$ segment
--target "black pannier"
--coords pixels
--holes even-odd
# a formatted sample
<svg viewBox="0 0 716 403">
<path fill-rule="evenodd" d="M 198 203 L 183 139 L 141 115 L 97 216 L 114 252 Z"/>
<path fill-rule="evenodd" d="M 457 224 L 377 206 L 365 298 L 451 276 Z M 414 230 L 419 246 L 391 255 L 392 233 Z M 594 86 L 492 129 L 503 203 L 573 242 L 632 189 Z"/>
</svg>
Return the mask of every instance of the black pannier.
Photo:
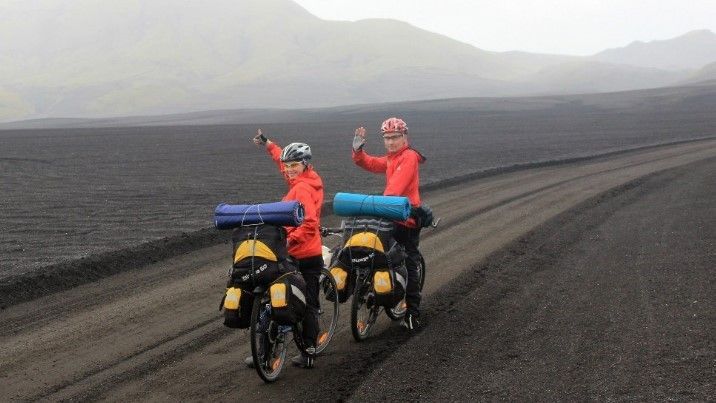
<svg viewBox="0 0 716 403">
<path fill-rule="evenodd" d="M 344 230 L 344 248 L 339 255 L 339 260 L 345 265 L 351 265 L 378 267 L 396 267 L 402 264 L 405 257 L 404 249 L 394 240 L 393 233 L 395 224 L 389 220 L 370 217 L 357 217 L 352 219 L 344 220 L 343 224 Z"/>
<path fill-rule="evenodd" d="M 380 268 L 375 270 L 373 274 L 373 284 L 376 304 L 388 308 L 392 308 L 402 300 L 405 296 L 407 281 L 407 270 L 404 264 L 393 268 Z"/>
<path fill-rule="evenodd" d="M 220 307 L 224 309 L 224 324 L 226 327 L 244 329 L 250 327 L 250 319 L 253 302 L 253 296 L 249 293 L 242 290 L 236 287 L 228 287 Z"/>
<path fill-rule="evenodd" d="M 288 254 L 286 244 L 286 233 L 284 227 L 269 225 L 237 227 L 232 234 L 233 256 L 233 263 L 229 282 L 229 286 L 236 286 L 251 291 L 257 286 L 267 286 L 281 275 L 296 269 L 287 260 Z"/>
<path fill-rule="evenodd" d="M 341 303 L 345 302 L 353 293 L 355 286 L 355 276 L 350 265 L 345 265 L 335 258 L 329 270 L 336 283 L 338 301 Z M 335 301 L 336 296 L 333 292 L 333 290 L 326 287 L 324 291 L 327 300 L 332 302 Z M 329 284 L 325 282 L 324 287 Z"/>
<path fill-rule="evenodd" d="M 343 248 L 335 255 L 330 270 L 337 284 L 339 302 L 344 302 L 353 294 L 355 286 L 355 274 L 352 268 L 359 267 L 366 267 L 372 270 L 379 267 L 383 268 L 400 267 L 403 263 L 405 256 L 404 250 L 394 239 L 392 235 L 394 228 L 393 221 L 371 217 L 357 217 L 345 220 L 342 225 L 344 229 L 343 240 Z M 329 293 L 325 294 L 329 300 L 333 301 L 335 297 Z"/>
<path fill-rule="evenodd" d="M 272 316 L 273 320 L 282 325 L 293 325 L 302 321 L 306 312 L 306 283 L 302 275 L 297 272 L 292 272 L 284 275 L 279 278 L 271 285 L 269 290 L 272 310 Z"/>
</svg>

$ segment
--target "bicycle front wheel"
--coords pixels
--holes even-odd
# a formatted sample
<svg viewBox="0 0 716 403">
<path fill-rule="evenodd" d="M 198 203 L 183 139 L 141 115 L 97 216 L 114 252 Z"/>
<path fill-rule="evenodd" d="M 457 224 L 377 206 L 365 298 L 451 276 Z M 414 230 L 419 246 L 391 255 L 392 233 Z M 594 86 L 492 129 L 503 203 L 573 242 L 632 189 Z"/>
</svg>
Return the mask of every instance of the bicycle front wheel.
<svg viewBox="0 0 716 403">
<path fill-rule="evenodd" d="M 266 298 L 256 297 L 254 303 L 252 310 L 250 329 L 251 349 L 254 363 L 254 367 L 261 379 L 268 383 L 273 382 L 277 379 L 284 365 L 286 356 L 286 351 L 285 334 L 279 331 L 279 325 L 271 319 L 270 311 L 270 307 Z"/>
<path fill-rule="evenodd" d="M 325 268 L 321 270 L 321 275 L 319 281 L 319 332 L 316 347 L 316 354 L 323 352 L 330 342 L 335 333 L 337 326 L 339 314 L 339 306 L 337 286 L 335 280 L 329 271 Z"/>
</svg>

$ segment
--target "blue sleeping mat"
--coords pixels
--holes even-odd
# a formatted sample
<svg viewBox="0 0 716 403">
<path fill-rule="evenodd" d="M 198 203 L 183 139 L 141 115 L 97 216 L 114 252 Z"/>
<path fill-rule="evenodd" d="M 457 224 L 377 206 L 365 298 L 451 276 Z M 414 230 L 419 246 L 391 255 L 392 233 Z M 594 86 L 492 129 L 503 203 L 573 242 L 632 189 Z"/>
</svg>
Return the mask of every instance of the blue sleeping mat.
<svg viewBox="0 0 716 403">
<path fill-rule="evenodd" d="M 249 205 L 232 205 L 224 203 L 219 204 L 215 210 L 215 224 L 217 229 L 230 229 L 242 226 L 263 224 L 267 224 L 283 226 L 299 226 L 303 222 L 304 214 L 304 209 L 301 203 L 297 201 L 287 201 L 283 202 L 265 203 Z"/>
<path fill-rule="evenodd" d="M 404 221 L 408 219 L 410 212 L 410 204 L 407 197 L 391 196 L 382 196 L 346 193 L 337 193 L 334 198 L 333 205 L 333 210 L 336 215 L 343 216 L 371 216 L 398 221 Z"/>
</svg>

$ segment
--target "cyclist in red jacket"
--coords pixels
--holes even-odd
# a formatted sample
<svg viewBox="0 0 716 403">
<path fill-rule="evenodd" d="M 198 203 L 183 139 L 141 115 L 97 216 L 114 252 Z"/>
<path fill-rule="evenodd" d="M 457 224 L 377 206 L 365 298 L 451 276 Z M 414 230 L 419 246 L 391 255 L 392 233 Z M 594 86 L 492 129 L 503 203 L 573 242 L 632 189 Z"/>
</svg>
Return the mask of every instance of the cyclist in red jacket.
<svg viewBox="0 0 716 403">
<path fill-rule="evenodd" d="M 425 161 L 425 157 L 414 149 L 410 148 L 408 141 L 408 127 L 402 119 L 391 117 L 382 123 L 381 130 L 387 155 L 380 157 L 369 156 L 363 149 L 366 141 L 364 126 L 355 130 L 352 158 L 355 163 L 362 168 L 371 172 L 386 175 L 386 186 L 383 194 L 391 196 L 406 196 L 413 208 L 420 207 L 421 203 L 419 191 L 419 165 Z M 393 236 L 405 249 L 408 256 L 406 263 L 408 274 L 408 281 L 406 289 L 406 298 L 407 310 L 403 326 L 410 330 L 414 330 L 418 327 L 419 305 L 421 300 L 420 287 L 420 271 L 418 267 L 420 263 L 419 238 L 421 228 L 412 217 L 405 221 L 396 223 Z"/>
<path fill-rule="evenodd" d="M 289 187 L 287 194 L 283 197 L 282 201 L 297 200 L 304 206 L 304 219 L 301 225 L 297 227 L 286 227 L 287 233 L 288 253 L 296 262 L 301 273 L 306 280 L 307 288 L 307 311 L 303 323 L 303 337 L 309 347 L 315 347 L 319 331 L 318 313 L 319 309 L 319 279 L 324 262 L 322 256 L 322 244 L 320 232 L 320 219 L 324 196 L 322 179 L 309 163 L 312 157 L 311 149 L 306 143 L 292 143 L 283 148 L 265 137 L 259 128 L 258 134 L 252 139 L 257 146 L 264 146 L 286 180 Z M 294 365 L 306 368 L 313 367 L 313 358 L 303 355 L 292 358 Z M 249 357 L 246 361 L 247 365 L 252 365 L 253 361 Z"/>
</svg>

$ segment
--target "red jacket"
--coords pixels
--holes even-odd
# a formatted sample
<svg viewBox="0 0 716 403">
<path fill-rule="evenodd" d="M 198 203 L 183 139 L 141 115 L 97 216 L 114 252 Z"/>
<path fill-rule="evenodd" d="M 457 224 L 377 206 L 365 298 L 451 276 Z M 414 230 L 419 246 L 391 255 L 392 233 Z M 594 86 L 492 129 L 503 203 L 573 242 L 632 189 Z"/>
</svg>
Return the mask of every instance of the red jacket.
<svg viewBox="0 0 716 403">
<path fill-rule="evenodd" d="M 280 160 L 282 148 L 272 142 L 266 146 L 267 151 L 278 166 L 289 186 L 288 192 L 281 201 L 297 200 L 304 205 L 304 221 L 299 227 L 285 227 L 288 235 L 288 253 L 295 258 L 300 259 L 322 255 L 322 243 L 320 233 L 320 219 L 324 196 L 322 179 L 310 165 L 300 175 L 293 179 L 289 179 L 285 172 L 284 166 Z"/>
<path fill-rule="evenodd" d="M 357 152 L 353 151 L 353 160 L 359 166 L 373 173 L 385 173 L 386 177 L 386 186 L 383 194 L 387 196 L 404 196 L 408 198 L 412 207 L 419 207 L 421 203 L 419 192 L 419 164 L 423 163 L 425 159 L 421 154 L 410 148 L 406 143 L 406 146 L 395 152 L 382 157 L 374 157 L 369 155 L 361 149 Z M 409 218 L 407 221 L 398 223 L 410 227 L 416 227 L 415 219 Z"/>
</svg>

